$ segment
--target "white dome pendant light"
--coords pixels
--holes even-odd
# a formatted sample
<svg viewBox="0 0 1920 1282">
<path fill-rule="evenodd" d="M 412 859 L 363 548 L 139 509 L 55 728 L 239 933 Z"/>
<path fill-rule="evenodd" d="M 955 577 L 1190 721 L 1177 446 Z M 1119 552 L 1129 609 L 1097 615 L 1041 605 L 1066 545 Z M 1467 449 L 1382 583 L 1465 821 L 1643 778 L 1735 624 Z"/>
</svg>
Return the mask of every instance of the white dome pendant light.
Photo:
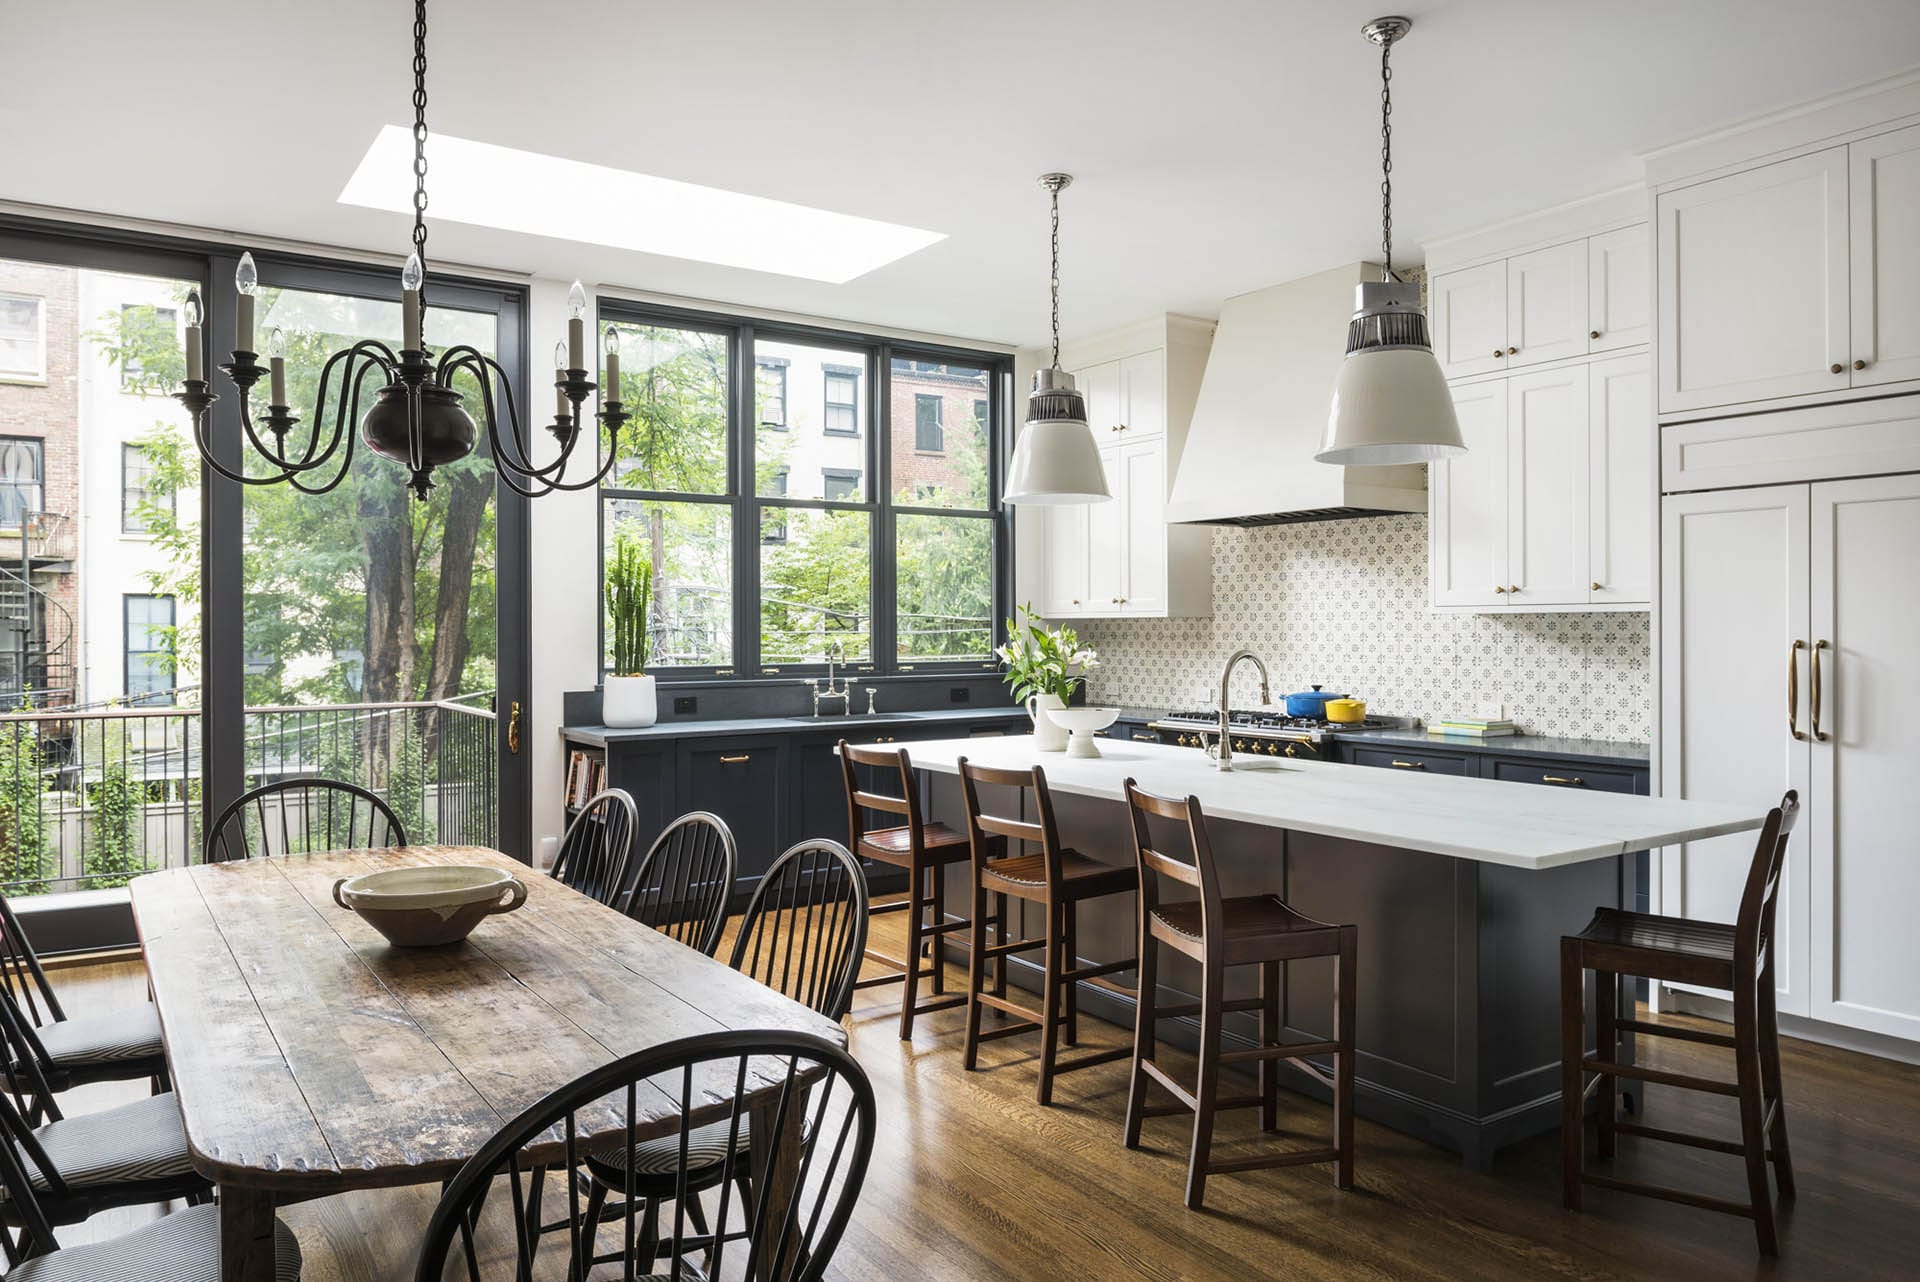
<svg viewBox="0 0 1920 1282">
<path fill-rule="evenodd" d="M 1003 499 L 1011 504 L 1060 505 L 1095 503 L 1111 499 L 1097 445 L 1087 421 L 1085 400 L 1071 376 L 1060 369 L 1059 280 L 1059 192 L 1072 182 L 1070 174 L 1050 172 L 1039 179 L 1052 196 L 1051 286 L 1052 366 L 1035 372 L 1026 421 L 1016 445 Z"/>
<path fill-rule="evenodd" d="M 1396 465 L 1443 459 L 1466 452 L 1449 390 L 1431 346 L 1418 284 L 1401 282 L 1392 271 L 1390 47 L 1408 32 L 1412 22 L 1404 17 L 1382 17 L 1363 26 L 1363 35 L 1381 49 L 1383 281 L 1358 285 L 1356 309 L 1350 323 L 1345 359 L 1337 377 L 1328 424 L 1317 461 L 1340 465 Z"/>
</svg>

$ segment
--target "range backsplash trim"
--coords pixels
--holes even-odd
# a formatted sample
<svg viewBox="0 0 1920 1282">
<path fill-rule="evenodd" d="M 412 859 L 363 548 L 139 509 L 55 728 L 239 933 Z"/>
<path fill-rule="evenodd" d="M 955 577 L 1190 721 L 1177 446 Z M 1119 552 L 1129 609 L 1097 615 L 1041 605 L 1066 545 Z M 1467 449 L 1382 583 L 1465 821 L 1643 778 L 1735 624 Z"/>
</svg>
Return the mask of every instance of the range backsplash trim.
<svg viewBox="0 0 1920 1282">
<path fill-rule="evenodd" d="M 1269 666 L 1276 696 L 1314 683 L 1367 700 L 1370 714 L 1420 717 L 1425 723 L 1470 713 L 1480 702 L 1501 701 L 1524 733 L 1642 742 L 1652 735 L 1649 615 L 1643 612 L 1590 612 L 1488 616 L 1429 609 L 1426 517 L 1406 515 L 1323 523 L 1216 529 L 1213 542 L 1213 615 L 1202 619 L 1089 620 L 1075 625 L 1102 658 L 1088 685 L 1091 702 L 1170 709 L 1215 702 L 1220 665 L 1236 648 L 1253 648 Z M 1244 706 L 1257 701 L 1257 682 L 1248 666 L 1236 676 L 1234 702 Z"/>
</svg>

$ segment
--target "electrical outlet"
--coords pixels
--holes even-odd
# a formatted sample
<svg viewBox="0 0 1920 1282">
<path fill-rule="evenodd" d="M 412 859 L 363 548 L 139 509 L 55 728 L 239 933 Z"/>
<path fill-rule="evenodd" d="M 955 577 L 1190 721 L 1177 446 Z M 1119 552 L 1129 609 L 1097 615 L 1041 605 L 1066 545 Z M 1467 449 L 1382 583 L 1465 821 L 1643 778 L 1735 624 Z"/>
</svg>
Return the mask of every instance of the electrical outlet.
<svg viewBox="0 0 1920 1282">
<path fill-rule="evenodd" d="M 696 714 L 698 703 L 697 696 L 687 695 L 679 695 L 674 697 L 673 704 L 673 711 L 676 716 Z"/>
<path fill-rule="evenodd" d="M 971 690 L 967 687 L 950 687 L 949 696 L 951 704 L 966 704 L 971 702 Z"/>
</svg>

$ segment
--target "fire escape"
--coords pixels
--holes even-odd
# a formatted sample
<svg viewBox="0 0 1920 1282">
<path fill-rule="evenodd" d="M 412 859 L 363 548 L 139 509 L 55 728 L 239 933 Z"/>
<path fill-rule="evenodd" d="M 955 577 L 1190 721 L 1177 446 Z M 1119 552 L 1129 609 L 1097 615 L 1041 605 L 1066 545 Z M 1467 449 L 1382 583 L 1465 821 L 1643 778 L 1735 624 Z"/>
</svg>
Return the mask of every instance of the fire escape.
<svg viewBox="0 0 1920 1282">
<path fill-rule="evenodd" d="M 75 625 L 71 612 L 53 595 L 58 585 L 72 575 L 74 568 L 74 532 L 72 520 L 64 514 L 30 511 L 22 514 L 18 526 L 0 528 L 0 710 L 15 710 L 24 704 L 35 708 L 67 708 L 76 702 Z"/>
</svg>

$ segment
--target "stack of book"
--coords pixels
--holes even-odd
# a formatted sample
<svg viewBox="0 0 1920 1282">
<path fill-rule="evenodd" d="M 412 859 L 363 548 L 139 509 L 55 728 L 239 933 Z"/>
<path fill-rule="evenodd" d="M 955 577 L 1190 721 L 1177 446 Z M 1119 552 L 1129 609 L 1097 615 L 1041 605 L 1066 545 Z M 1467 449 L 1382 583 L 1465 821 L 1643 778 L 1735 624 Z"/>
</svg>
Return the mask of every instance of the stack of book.
<svg viewBox="0 0 1920 1282">
<path fill-rule="evenodd" d="M 1503 717 L 1494 719 L 1464 718 L 1442 720 L 1429 724 L 1429 733 L 1434 736 L 1483 738 L 1514 735 L 1517 731 L 1514 723 L 1509 719 Z"/>
</svg>

